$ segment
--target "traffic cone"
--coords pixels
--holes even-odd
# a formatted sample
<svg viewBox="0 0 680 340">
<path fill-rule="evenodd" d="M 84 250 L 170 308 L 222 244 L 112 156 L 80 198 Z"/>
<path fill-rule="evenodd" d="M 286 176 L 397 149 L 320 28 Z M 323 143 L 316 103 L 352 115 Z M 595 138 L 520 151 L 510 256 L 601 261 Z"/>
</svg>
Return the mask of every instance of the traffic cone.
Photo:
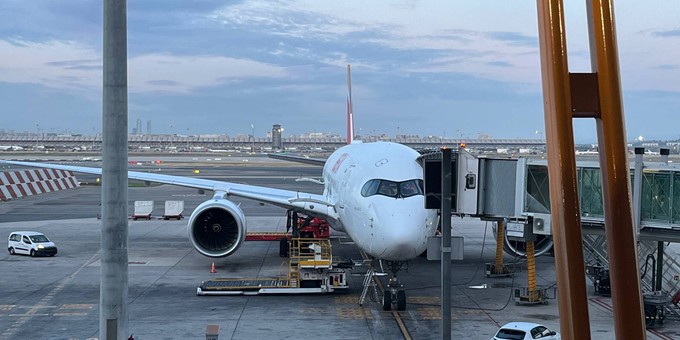
<svg viewBox="0 0 680 340">
<path fill-rule="evenodd" d="M 210 273 L 216 273 L 215 264 L 213 260 L 211 267 Z"/>
</svg>

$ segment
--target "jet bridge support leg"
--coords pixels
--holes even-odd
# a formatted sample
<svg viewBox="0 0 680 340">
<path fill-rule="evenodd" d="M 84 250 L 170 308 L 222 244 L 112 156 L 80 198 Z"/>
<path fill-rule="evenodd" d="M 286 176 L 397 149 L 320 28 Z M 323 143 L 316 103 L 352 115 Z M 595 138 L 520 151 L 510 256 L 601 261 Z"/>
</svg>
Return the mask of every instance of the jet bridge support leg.
<svg viewBox="0 0 680 340">
<path fill-rule="evenodd" d="M 534 249 L 534 241 L 527 241 L 527 265 L 528 287 L 528 298 L 531 300 L 536 300 L 538 295 L 536 289 L 536 269 Z"/>
<path fill-rule="evenodd" d="M 497 234 L 497 243 L 496 250 L 495 265 L 493 269 L 493 274 L 501 274 L 503 267 L 503 248 L 505 229 L 505 225 L 504 221 L 499 221 L 497 224 L 498 231 Z"/>
<path fill-rule="evenodd" d="M 486 263 L 485 268 L 485 272 L 487 277 L 507 277 L 513 275 L 513 271 L 507 266 L 503 263 L 503 258 L 505 238 L 506 220 L 501 220 L 497 222 L 496 235 L 496 254 L 494 263 Z"/>
<path fill-rule="evenodd" d="M 548 299 L 556 297 L 556 289 L 554 286 L 546 287 L 541 287 L 537 286 L 536 281 L 535 244 L 532 236 L 526 240 L 527 273 L 528 287 L 515 288 L 514 293 L 515 301 L 517 305 L 522 304 L 548 304 Z M 553 293 L 549 295 L 549 289 L 553 289 Z"/>
</svg>

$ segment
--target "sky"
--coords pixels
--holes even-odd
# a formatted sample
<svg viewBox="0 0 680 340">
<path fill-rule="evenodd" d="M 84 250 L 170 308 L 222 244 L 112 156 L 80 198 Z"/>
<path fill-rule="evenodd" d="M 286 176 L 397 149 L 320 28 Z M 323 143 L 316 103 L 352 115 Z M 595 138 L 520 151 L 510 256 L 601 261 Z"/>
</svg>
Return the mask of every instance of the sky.
<svg viewBox="0 0 680 340">
<path fill-rule="evenodd" d="M 360 134 L 402 134 L 475 139 L 481 134 L 501 138 L 544 138 L 545 131 L 541 82 L 536 1 L 504 0 L 470 1 L 352 1 L 289 0 L 246 1 L 128 0 L 128 33 L 129 131 L 140 118 L 146 133 L 146 121 L 151 121 L 152 133 L 249 135 L 264 136 L 276 123 L 284 126 L 284 136 L 317 131 L 345 136 L 346 64 L 352 64 L 352 93 L 356 130 Z M 1 0 L 0 5 L 0 111 L 3 118 L 0 129 L 18 131 L 92 134 L 101 132 L 102 82 L 102 0 Z M 628 141 L 643 136 L 644 140 L 680 139 L 680 2 L 668 0 L 618 0 L 614 5 Z M 585 1 L 565 1 L 569 71 L 590 73 Z M 574 124 L 575 141 L 582 143 L 596 142 L 594 119 L 578 119 Z"/>
</svg>

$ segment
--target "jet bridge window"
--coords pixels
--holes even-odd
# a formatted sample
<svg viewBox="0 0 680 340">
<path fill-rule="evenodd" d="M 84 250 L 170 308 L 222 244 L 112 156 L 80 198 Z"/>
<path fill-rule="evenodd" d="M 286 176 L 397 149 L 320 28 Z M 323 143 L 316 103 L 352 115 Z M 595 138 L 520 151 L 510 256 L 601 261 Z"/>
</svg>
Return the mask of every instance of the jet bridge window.
<svg viewBox="0 0 680 340">
<path fill-rule="evenodd" d="M 423 181 L 419 179 L 407 180 L 408 181 L 397 182 L 381 179 L 372 179 L 365 183 L 361 192 L 362 196 L 367 197 L 375 195 L 380 195 L 397 198 L 404 198 L 419 195 L 423 195 Z"/>
</svg>

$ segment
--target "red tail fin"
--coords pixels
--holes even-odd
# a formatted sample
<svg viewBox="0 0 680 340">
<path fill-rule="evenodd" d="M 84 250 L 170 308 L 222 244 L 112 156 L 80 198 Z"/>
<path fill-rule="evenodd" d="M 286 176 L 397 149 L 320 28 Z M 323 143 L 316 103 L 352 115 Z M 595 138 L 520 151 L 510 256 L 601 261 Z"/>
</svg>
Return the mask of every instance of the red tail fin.
<svg viewBox="0 0 680 340">
<path fill-rule="evenodd" d="M 347 68 L 347 86 L 348 90 L 347 95 L 347 144 L 351 144 L 354 139 L 354 127 L 353 110 L 351 96 L 351 77 L 350 66 L 348 63 Z"/>
</svg>

